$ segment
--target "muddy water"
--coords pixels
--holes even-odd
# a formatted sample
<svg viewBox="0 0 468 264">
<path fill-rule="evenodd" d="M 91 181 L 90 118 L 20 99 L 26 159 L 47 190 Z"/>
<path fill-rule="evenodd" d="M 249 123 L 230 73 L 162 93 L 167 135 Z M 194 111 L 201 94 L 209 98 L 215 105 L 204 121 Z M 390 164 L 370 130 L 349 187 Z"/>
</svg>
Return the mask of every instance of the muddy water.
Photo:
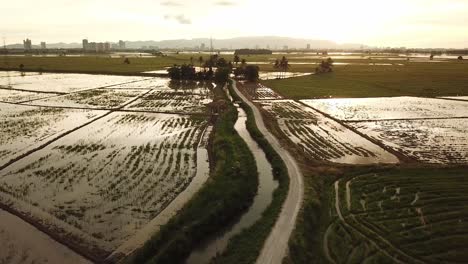
<svg viewBox="0 0 468 264">
<path fill-rule="evenodd" d="M 19 218 L 7 212 L 0 209 L 0 239 L 2 247 L 0 250 L 0 263 L 62 263 L 79 264 L 90 263 L 89 261 L 74 252 L 51 238 L 34 227 L 23 221 Z"/>
<path fill-rule="evenodd" d="M 253 203 L 247 212 L 241 216 L 240 220 L 232 226 L 226 228 L 223 233 L 209 241 L 208 243 L 201 245 L 192 252 L 186 262 L 188 264 L 198 264 L 209 263 L 212 258 L 220 254 L 225 250 L 230 239 L 241 232 L 242 230 L 251 226 L 261 218 L 262 214 L 272 201 L 273 191 L 277 188 L 278 183 L 273 177 L 271 164 L 268 161 L 265 154 L 250 135 L 246 128 L 246 123 L 247 117 L 244 111 L 238 105 L 238 119 L 235 125 L 235 129 L 247 144 L 255 157 L 256 162 L 259 175 L 259 183 L 258 192 L 254 199 Z"/>
</svg>

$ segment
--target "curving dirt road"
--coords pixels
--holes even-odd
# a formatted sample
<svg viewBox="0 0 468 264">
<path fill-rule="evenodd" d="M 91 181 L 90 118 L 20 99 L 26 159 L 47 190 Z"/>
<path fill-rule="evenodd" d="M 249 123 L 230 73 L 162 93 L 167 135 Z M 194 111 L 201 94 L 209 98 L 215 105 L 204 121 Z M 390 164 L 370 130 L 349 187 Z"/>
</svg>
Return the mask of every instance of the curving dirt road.
<svg viewBox="0 0 468 264">
<path fill-rule="evenodd" d="M 237 87 L 237 82 L 234 81 L 234 89 L 244 102 L 248 104 L 252 109 L 255 117 L 255 121 L 258 128 L 278 154 L 281 156 L 287 167 L 290 180 L 288 195 L 284 203 L 280 214 L 271 232 L 264 245 L 257 262 L 263 264 L 277 263 L 280 264 L 287 253 L 289 239 L 294 228 L 298 213 L 302 205 L 304 189 L 303 182 L 303 176 L 295 160 L 286 150 L 282 148 L 279 142 L 267 129 L 264 123 L 260 112 L 256 106 L 241 93 Z"/>
</svg>

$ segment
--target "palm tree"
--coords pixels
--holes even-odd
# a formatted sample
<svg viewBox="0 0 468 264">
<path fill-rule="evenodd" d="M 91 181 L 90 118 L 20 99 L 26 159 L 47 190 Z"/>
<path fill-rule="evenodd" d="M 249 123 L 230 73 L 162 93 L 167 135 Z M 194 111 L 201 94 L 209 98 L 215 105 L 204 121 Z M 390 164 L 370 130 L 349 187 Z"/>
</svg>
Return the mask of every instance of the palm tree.
<svg viewBox="0 0 468 264">
<path fill-rule="evenodd" d="M 198 60 L 200 65 L 200 70 L 201 72 L 201 68 L 204 60 L 203 57 L 204 56 L 200 56 Z"/>
<path fill-rule="evenodd" d="M 247 63 L 245 59 L 242 59 L 241 62 L 241 66 L 244 67 L 245 67 Z"/>
<path fill-rule="evenodd" d="M 285 56 L 283 56 L 280 62 L 280 64 L 281 72 L 283 73 L 283 77 L 285 76 L 285 72 L 289 69 L 290 66 L 288 61 Z"/>
<path fill-rule="evenodd" d="M 237 67 L 237 65 L 240 61 L 240 57 L 236 54 L 234 57 L 234 62 L 236 65 Z"/>
<path fill-rule="evenodd" d="M 280 68 L 280 61 L 277 59 L 276 59 L 274 64 L 273 67 L 275 70 L 279 72 Z M 277 79 L 280 79 L 280 73 L 277 73 Z"/>
</svg>

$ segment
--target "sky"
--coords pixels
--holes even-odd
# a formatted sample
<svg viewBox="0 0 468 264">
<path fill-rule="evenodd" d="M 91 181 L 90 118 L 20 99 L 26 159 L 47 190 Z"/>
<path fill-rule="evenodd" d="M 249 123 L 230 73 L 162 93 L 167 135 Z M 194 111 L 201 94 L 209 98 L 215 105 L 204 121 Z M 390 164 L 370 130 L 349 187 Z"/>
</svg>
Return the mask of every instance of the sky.
<svg viewBox="0 0 468 264">
<path fill-rule="evenodd" d="M 26 38 L 32 39 L 34 44 L 44 41 L 49 43 L 64 42 L 80 42 L 85 37 L 92 41 L 145 40 L 185 39 L 204 37 L 225 38 L 244 36 L 278 36 L 330 40 L 340 43 L 357 43 L 380 47 L 468 48 L 468 0 L 311 0 L 290 0 L 286 1 L 270 0 L 101 0 L 33 0 L 13 1 L 3 0 L 1 4 L 0 33 L 8 44 L 19 43 Z"/>
</svg>

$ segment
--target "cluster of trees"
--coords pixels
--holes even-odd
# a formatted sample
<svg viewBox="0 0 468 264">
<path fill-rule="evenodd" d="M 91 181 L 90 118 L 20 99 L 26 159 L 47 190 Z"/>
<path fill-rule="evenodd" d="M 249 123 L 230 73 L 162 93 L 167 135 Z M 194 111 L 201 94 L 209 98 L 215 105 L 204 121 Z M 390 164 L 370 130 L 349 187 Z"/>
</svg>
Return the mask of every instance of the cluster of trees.
<svg viewBox="0 0 468 264">
<path fill-rule="evenodd" d="M 274 53 L 270 50 L 266 49 L 237 49 L 234 54 L 237 55 L 270 55 Z"/>
<path fill-rule="evenodd" d="M 247 65 L 246 59 L 242 59 L 237 55 L 234 56 L 235 67 L 231 61 L 228 61 L 224 58 L 218 56 L 220 55 L 213 55 L 205 61 L 201 55 L 198 60 L 200 67 L 198 73 L 194 65 L 194 58 L 190 57 L 190 64 L 175 65 L 167 70 L 170 78 L 173 80 L 182 81 L 203 81 L 212 80 L 218 83 L 223 84 L 227 82 L 232 73 L 237 77 L 242 77 L 250 81 L 256 81 L 259 76 L 259 70 L 258 66 L 252 65 Z"/>
<path fill-rule="evenodd" d="M 333 71 L 333 60 L 330 58 L 329 58 L 325 61 L 323 60 L 317 68 L 316 66 L 315 73 L 319 74 L 320 73 L 328 73 Z"/>
<path fill-rule="evenodd" d="M 273 66 L 275 70 L 276 70 L 279 72 L 277 78 L 279 79 L 284 78 L 285 74 L 289 69 L 290 67 L 289 62 L 285 56 L 283 56 L 281 60 L 276 60 Z"/>
</svg>

